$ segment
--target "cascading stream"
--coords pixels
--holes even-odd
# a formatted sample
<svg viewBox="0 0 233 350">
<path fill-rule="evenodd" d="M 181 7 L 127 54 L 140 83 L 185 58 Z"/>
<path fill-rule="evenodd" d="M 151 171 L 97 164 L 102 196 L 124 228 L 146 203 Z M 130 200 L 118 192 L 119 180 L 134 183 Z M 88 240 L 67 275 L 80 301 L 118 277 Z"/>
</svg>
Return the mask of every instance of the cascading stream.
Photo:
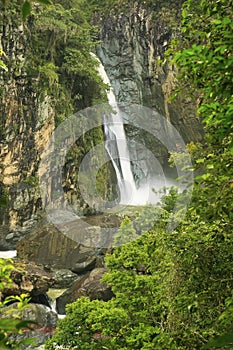
<svg viewBox="0 0 233 350">
<path fill-rule="evenodd" d="M 149 170 L 148 174 L 143 178 L 141 180 L 137 187 L 136 186 L 131 166 L 130 156 L 126 138 L 122 116 L 117 104 L 117 102 L 110 82 L 104 67 L 98 58 L 94 55 L 99 63 L 99 67 L 98 72 L 104 83 L 110 87 L 109 91 L 107 92 L 108 102 L 113 112 L 106 113 L 103 118 L 105 141 L 105 148 L 113 165 L 116 175 L 120 196 L 119 204 L 130 205 L 142 205 L 154 203 L 158 203 L 161 195 L 158 191 L 164 187 L 174 186 L 175 184 L 173 179 L 166 176 L 160 163 L 154 156 L 152 152 L 150 152 L 150 160 L 153 171 Z M 145 156 L 148 158 L 146 154 L 150 151 L 144 148 Z M 139 156 L 143 156 L 143 152 L 142 154 Z"/>
<path fill-rule="evenodd" d="M 109 91 L 107 92 L 108 102 L 111 107 L 112 107 L 114 112 L 104 116 L 104 120 L 105 148 L 112 162 L 114 169 L 116 173 L 117 180 L 120 193 L 120 204 L 134 204 L 134 197 L 137 191 L 135 182 L 131 168 L 130 159 L 123 121 L 119 109 L 117 105 L 116 99 L 108 77 L 102 64 L 99 62 L 99 74 L 102 78 L 104 83 L 109 85 L 110 87 Z"/>
</svg>

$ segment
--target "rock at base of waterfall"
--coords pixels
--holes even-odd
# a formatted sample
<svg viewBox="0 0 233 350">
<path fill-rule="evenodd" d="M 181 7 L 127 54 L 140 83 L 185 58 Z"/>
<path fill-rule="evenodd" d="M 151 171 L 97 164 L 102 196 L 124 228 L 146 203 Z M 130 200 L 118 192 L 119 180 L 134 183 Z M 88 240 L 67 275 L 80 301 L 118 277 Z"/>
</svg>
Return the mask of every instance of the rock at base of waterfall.
<svg viewBox="0 0 233 350">
<path fill-rule="evenodd" d="M 58 318 L 57 314 L 48 307 L 44 305 L 39 304 L 30 303 L 23 309 L 24 310 L 14 311 L 14 315 L 18 315 L 22 320 L 29 320 L 37 323 L 36 324 L 33 328 L 38 329 L 44 328 L 42 327 L 49 328 L 54 328 L 56 325 Z M 17 309 L 17 304 L 19 303 L 13 303 L 5 308 L 6 310 Z M 7 313 L 7 317 L 9 317 L 10 313 Z"/>
<path fill-rule="evenodd" d="M 74 282 L 74 284 L 62 295 L 57 299 L 57 310 L 59 314 L 65 314 L 65 308 L 66 304 L 72 303 L 82 296 L 88 296 L 92 300 L 97 299 L 107 301 L 111 299 L 114 295 L 109 286 L 105 283 L 101 282 L 101 279 L 104 273 L 107 271 L 106 268 L 97 268 L 88 273 L 83 278 L 78 281 Z"/>
<path fill-rule="evenodd" d="M 72 268 L 72 272 L 79 274 L 84 273 L 84 272 L 92 270 L 95 266 L 96 262 L 96 258 L 93 256 L 88 257 L 90 258 L 83 260 L 85 261 L 80 262 L 76 262 L 74 266 Z"/>
<path fill-rule="evenodd" d="M 76 263 L 81 263 L 87 260 L 89 261 L 90 257 L 95 257 L 98 261 L 98 256 L 103 254 L 102 250 L 107 249 L 111 238 L 106 232 L 102 232 L 100 222 L 108 225 L 110 220 L 106 221 L 104 217 L 98 217 L 99 226 L 93 224 L 93 218 L 91 224 L 89 224 L 83 220 L 76 220 L 73 222 L 63 225 L 57 227 L 48 222 L 46 218 L 44 218 L 36 224 L 31 232 L 17 244 L 17 258 L 29 261 L 33 261 L 36 263 L 41 263 L 50 269 L 64 269 L 75 270 Z"/>
<path fill-rule="evenodd" d="M 46 340 L 50 338 L 55 330 L 58 318 L 57 314 L 50 309 L 50 308 L 43 305 L 37 304 L 29 304 L 22 310 L 17 310 L 17 303 L 14 303 L 9 306 L 5 307 L 6 313 L 2 312 L 1 314 L 1 318 L 10 317 L 11 314 L 7 312 L 14 309 L 13 314 L 19 316 L 21 320 L 31 320 L 37 323 L 31 325 L 32 330 L 28 331 L 25 331 L 21 334 L 16 334 L 10 337 L 16 341 L 20 341 L 28 338 L 33 339 L 36 345 L 25 345 L 21 344 L 20 350 L 28 349 L 27 350 L 35 349 L 38 347 L 42 347 Z"/>
<path fill-rule="evenodd" d="M 45 294 L 48 290 L 52 284 L 53 278 L 51 274 L 45 271 L 39 266 L 32 262 L 26 263 L 20 262 L 15 263 L 15 269 L 11 273 L 12 284 L 8 287 L 5 287 L 1 293 L 2 298 L 11 295 L 19 295 L 23 293 L 29 293 L 32 298 L 40 296 Z"/>
<path fill-rule="evenodd" d="M 51 287 L 55 289 L 65 289 L 70 287 L 74 281 L 78 279 L 79 277 L 77 274 L 68 269 L 58 269 L 60 270 L 56 270 L 52 273 L 53 277 L 53 282 Z"/>
</svg>

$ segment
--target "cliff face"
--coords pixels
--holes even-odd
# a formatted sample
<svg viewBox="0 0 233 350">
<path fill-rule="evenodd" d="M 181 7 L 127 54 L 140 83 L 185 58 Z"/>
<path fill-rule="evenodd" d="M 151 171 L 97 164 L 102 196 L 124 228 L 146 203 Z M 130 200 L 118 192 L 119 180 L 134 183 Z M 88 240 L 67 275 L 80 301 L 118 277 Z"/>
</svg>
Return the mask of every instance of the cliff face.
<svg viewBox="0 0 233 350">
<path fill-rule="evenodd" d="M 8 67 L 8 72 L 0 72 L 0 96 L 1 100 L 0 111 L 0 196 L 3 202 L 0 206 L 0 249 L 14 248 L 17 241 L 30 231 L 41 209 L 41 197 L 38 187 L 38 167 L 43 149 L 55 128 L 55 121 L 59 109 L 59 117 L 63 113 L 62 106 L 71 104 L 74 99 L 76 111 L 91 105 L 94 100 L 92 91 L 98 91 L 98 85 L 88 77 L 80 76 L 72 71 L 66 63 L 63 69 L 65 46 L 69 41 L 66 27 L 63 32 L 51 32 L 50 21 L 40 22 L 35 37 L 34 16 L 28 26 L 21 26 L 18 11 L 16 16 L 2 11 L 0 20 L 1 28 L 1 46 L 6 55 L 5 62 Z M 186 142 L 200 140 L 202 136 L 202 129 L 196 117 L 194 103 L 190 100 L 181 98 L 174 102 L 167 102 L 175 83 L 175 72 L 173 67 L 159 65 L 158 60 L 163 58 L 163 54 L 172 35 L 169 18 L 171 11 L 161 13 L 144 9 L 136 4 L 124 13 L 107 17 L 104 21 L 100 33 L 100 38 L 102 42 L 97 51 L 110 79 L 118 101 L 134 103 L 154 108 L 172 122 L 182 135 Z M 65 169 L 64 182 L 68 192 L 67 198 L 79 205 L 85 205 L 80 198 L 80 193 L 75 188 L 75 177 L 79 164 L 73 159 L 81 159 L 83 150 L 87 152 L 103 139 L 103 133 L 101 129 L 92 134 L 99 139 L 91 142 L 92 137 L 83 138 L 84 145 L 75 144 L 77 151 Z M 161 163 L 166 163 L 167 155 L 166 147 L 135 129 L 127 127 L 127 136 L 144 144 L 153 151 Z M 140 175 L 136 169 L 145 169 L 151 160 L 141 157 L 140 148 L 130 143 L 130 153 L 133 161 L 138 162 L 134 167 L 135 176 L 140 180 Z M 111 167 L 103 170 L 99 181 L 102 193 L 115 191 L 111 186 L 110 177 L 114 177 Z M 54 57 L 48 66 L 44 57 L 38 59 L 38 54 L 48 47 L 48 57 Z M 60 83 L 63 99 L 56 107 L 55 98 Z M 81 91 L 84 97 L 79 106 L 80 90 L 84 88 L 87 90 Z M 71 37 L 72 44 L 75 38 Z M 152 120 L 152 125 L 157 123 Z M 62 25 L 59 30 L 63 30 Z M 58 70 L 54 70 L 55 65 Z"/>
<path fill-rule="evenodd" d="M 153 10 L 144 8 L 136 3 L 124 13 L 113 14 L 104 20 L 100 34 L 101 44 L 97 51 L 113 86 L 118 103 L 133 103 L 146 106 L 156 110 L 163 116 L 172 123 L 179 132 L 186 143 L 193 141 L 200 141 L 203 136 L 203 130 L 197 118 L 195 102 L 190 99 L 180 97 L 175 101 L 168 102 L 168 99 L 174 90 L 176 82 L 176 73 L 175 68 L 167 64 L 163 66 L 159 60 L 164 59 L 164 53 L 172 36 L 177 36 L 172 27 L 172 22 L 177 11 L 177 17 L 180 10 L 177 6 L 173 7 L 172 2 L 170 9 L 166 8 Z M 166 162 L 167 152 L 165 147 L 154 140 L 153 145 L 151 149 L 161 163 Z M 138 140 L 142 143 L 146 143 L 144 135 L 140 136 L 140 132 L 128 128 L 127 132 L 129 140 Z M 130 153 L 133 159 L 140 160 L 141 149 L 131 142 L 128 144 L 131 149 Z M 143 168 L 143 161 L 139 162 L 135 168 Z M 151 125 L 156 124 L 156 120 L 151 120 Z M 146 163 L 151 163 L 149 158 Z"/>
<path fill-rule="evenodd" d="M 0 214 L 0 249 L 15 249 L 16 242 L 29 232 L 37 220 L 42 209 L 39 186 L 38 169 L 43 151 L 58 123 L 79 110 L 92 105 L 94 99 L 101 99 L 103 92 L 99 83 L 93 72 L 93 63 L 88 47 L 78 44 L 77 52 L 73 51 L 74 40 L 72 36 L 75 31 L 69 28 L 70 24 L 56 21 L 54 15 L 60 17 L 61 5 L 48 8 L 35 5 L 34 12 L 22 26 L 20 4 L 6 4 L 0 3 L 0 49 L 5 53 L 3 59 L 8 69 L 7 71 L 0 70 Z M 65 189 L 68 199 L 78 206 L 85 206 L 88 213 L 88 207 L 84 202 L 74 184 L 78 166 L 84 154 L 90 150 L 94 144 L 103 140 L 102 127 L 95 129 L 95 141 L 90 135 L 84 138 L 73 147 L 74 151 L 65 164 L 63 177 Z M 92 73 L 79 71 L 80 67 L 75 65 L 75 59 L 68 67 L 65 60 L 73 59 L 72 54 L 85 55 L 87 49 L 87 65 Z M 109 167 L 100 172 L 101 193 L 105 194 L 109 186 Z M 64 43 L 66 43 L 67 57 L 65 57 Z M 55 20 L 55 25 L 50 23 Z M 80 65 L 84 62 L 79 60 Z"/>
<path fill-rule="evenodd" d="M 1 30 L 2 28 L 1 41 L 1 45 L 6 57 L 7 72 L 1 72 L 1 88 L 0 121 L 1 125 L 0 130 L 0 173 L 1 191 L 7 193 L 8 201 L 0 210 L 0 244 L 1 248 L 12 247 L 22 234 L 28 230 L 32 224 L 36 212 L 40 207 L 40 194 L 38 188 L 38 181 L 36 174 L 41 153 L 51 134 L 54 129 L 54 110 L 50 102 L 50 96 L 41 97 L 40 88 L 40 82 L 27 76 L 25 70 L 25 63 L 29 50 L 27 42 L 28 38 L 23 27 L 9 16 L 7 22 L 2 14 Z"/>
</svg>

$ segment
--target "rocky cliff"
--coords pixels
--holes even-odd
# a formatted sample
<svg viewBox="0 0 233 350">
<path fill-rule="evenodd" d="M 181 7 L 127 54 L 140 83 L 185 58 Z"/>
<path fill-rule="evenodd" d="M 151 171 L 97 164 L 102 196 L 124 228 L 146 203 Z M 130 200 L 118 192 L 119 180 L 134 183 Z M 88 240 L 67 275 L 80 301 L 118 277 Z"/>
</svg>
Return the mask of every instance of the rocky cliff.
<svg viewBox="0 0 233 350">
<path fill-rule="evenodd" d="M 30 231 L 41 209 L 41 198 L 38 186 L 38 167 L 43 149 L 60 119 L 73 110 L 77 110 L 93 104 L 102 97 L 97 80 L 90 78 L 89 73 L 75 73 L 74 67 L 76 60 L 69 60 L 71 55 L 80 44 L 77 37 L 69 33 L 69 24 L 63 24 L 56 28 L 52 20 L 61 20 L 54 7 L 52 15 L 47 11 L 40 22 L 41 14 L 37 7 L 34 14 L 29 18 L 26 24 L 22 25 L 20 18 L 20 8 L 16 6 L 13 12 L 4 6 L 1 10 L 1 46 L 5 54 L 5 62 L 8 68 L 8 72 L 1 72 L 0 81 L 1 86 L 0 93 L 1 103 L 0 108 L 1 122 L 0 135 L 0 193 L 1 197 L 0 214 L 0 249 L 14 248 L 17 241 Z M 171 26 L 171 13 L 175 13 L 172 7 L 168 10 L 154 9 L 146 9 L 136 3 L 122 13 L 112 14 L 103 20 L 100 32 L 101 43 L 97 49 L 98 55 L 104 65 L 119 102 L 135 103 L 156 109 L 179 130 L 185 142 L 201 140 L 202 130 L 195 113 L 195 104 L 191 100 L 180 97 L 177 101 L 171 103 L 167 100 L 174 88 L 176 80 L 176 73 L 173 67 L 159 63 L 170 40 L 174 33 Z M 72 155 L 69 165 L 65 166 L 64 185 L 71 201 L 77 201 L 79 205 L 84 205 L 79 192 L 75 188 L 74 176 L 77 171 L 80 160 L 96 143 L 103 140 L 103 132 L 100 128 L 82 139 L 85 145 L 77 143 L 71 151 Z M 138 129 L 126 127 L 128 137 L 143 144 L 155 154 L 161 163 L 166 163 L 168 155 L 166 147 Z M 100 177 L 101 191 L 114 193 L 110 179 L 114 177 L 112 167 L 104 169 Z M 136 173 L 136 168 L 142 169 L 146 167 L 150 159 L 140 159 L 142 150 L 131 143 L 130 150 Z M 64 56 L 71 35 L 72 49 Z M 152 125 L 157 123 L 152 120 Z M 94 143 L 90 140 L 94 137 Z M 141 164 L 136 163 L 139 159 Z"/>
<path fill-rule="evenodd" d="M 156 110 L 169 121 L 170 121 L 179 132 L 186 143 L 200 141 L 203 136 L 203 129 L 196 115 L 196 103 L 190 98 L 180 96 L 174 101 L 169 99 L 177 84 L 177 73 L 174 66 L 160 63 L 164 60 L 164 53 L 172 37 L 180 38 L 174 27 L 174 21 L 178 21 L 181 8 L 179 1 L 164 2 L 164 6 L 158 1 L 146 8 L 146 2 L 134 2 L 123 12 L 118 9 L 103 20 L 100 36 L 101 44 L 98 48 L 98 55 L 104 66 L 113 87 L 118 102 L 143 105 Z M 127 134 L 130 141 L 137 141 L 151 150 L 162 164 L 166 163 L 167 149 L 156 140 L 150 140 L 150 136 L 139 130 L 127 127 Z M 135 171 L 143 167 L 145 159 L 140 161 L 142 149 L 133 142 L 129 142 L 130 152 L 133 161 L 138 162 L 135 166 Z M 151 128 L 156 124 L 156 120 L 151 120 Z M 147 157 L 147 167 L 151 161 L 150 156 Z"/>
<path fill-rule="evenodd" d="M 2 48 L 5 53 L 5 61 L 8 68 L 8 72 L 1 72 L 0 82 L 1 86 L 1 90 L 0 121 L 1 125 L 0 132 L 0 177 L 1 193 L 5 192 L 7 199 L 0 208 L 0 244 L 1 248 L 8 248 L 7 242 L 11 242 L 9 246 L 14 245 L 14 241 L 18 240 L 21 234 L 28 230 L 33 222 L 36 212 L 41 207 L 40 194 L 38 188 L 38 181 L 36 174 L 40 156 L 44 146 L 50 137 L 54 128 L 54 116 L 55 112 L 52 106 L 50 96 L 42 96 L 40 92 L 40 81 L 27 76 L 25 66 L 26 58 L 29 53 L 29 49 L 27 41 L 28 37 L 22 24 L 10 15 L 3 12 L 1 15 L 1 44 Z"/>
<path fill-rule="evenodd" d="M 1 58 L 6 65 L 7 70 L 0 70 L 0 218 L 0 250 L 15 248 L 16 242 L 31 230 L 41 210 L 41 195 L 39 189 L 38 168 L 44 148 L 56 127 L 60 123 L 74 112 L 90 106 L 96 101 L 105 100 L 104 91 L 101 86 L 101 81 L 94 69 L 95 64 L 90 54 L 90 41 L 87 24 L 83 33 L 83 42 L 78 44 L 78 39 L 82 30 L 81 26 L 77 21 L 75 9 L 70 10 L 70 17 L 68 8 L 64 9 L 58 4 L 47 8 L 36 4 L 26 22 L 22 24 L 20 4 L 1 2 L 0 27 L 0 49 L 5 53 Z M 68 199 L 72 199 L 78 206 L 86 206 L 74 184 L 76 171 L 83 156 L 97 143 L 103 141 L 102 127 L 92 131 L 74 144 L 67 157 L 63 173 L 64 186 Z M 104 195 L 109 189 L 110 170 L 106 166 L 99 175 L 101 184 L 100 191 Z M 62 11 L 66 11 L 67 18 L 61 16 Z M 83 73 L 83 63 L 88 65 Z M 74 60 L 68 65 L 67 60 Z"/>
</svg>

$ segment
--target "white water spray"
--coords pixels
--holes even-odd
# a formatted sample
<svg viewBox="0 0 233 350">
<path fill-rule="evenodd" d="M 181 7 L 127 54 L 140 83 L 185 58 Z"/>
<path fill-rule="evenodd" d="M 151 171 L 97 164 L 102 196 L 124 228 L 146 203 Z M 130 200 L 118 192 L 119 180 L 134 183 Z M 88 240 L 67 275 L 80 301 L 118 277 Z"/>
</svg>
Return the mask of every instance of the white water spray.
<svg viewBox="0 0 233 350">
<path fill-rule="evenodd" d="M 111 86 L 107 94 L 109 105 L 113 108 L 113 112 L 108 115 L 104 115 L 104 121 L 105 145 L 106 150 L 112 162 L 115 171 L 120 192 L 120 204 L 134 204 L 134 196 L 137 191 L 135 182 L 131 168 L 130 159 L 126 137 L 124 129 L 123 121 L 120 113 L 112 87 Z M 99 64 L 99 73 L 103 80 L 106 85 L 107 83 L 110 87 L 110 82 L 102 64 Z"/>
</svg>

